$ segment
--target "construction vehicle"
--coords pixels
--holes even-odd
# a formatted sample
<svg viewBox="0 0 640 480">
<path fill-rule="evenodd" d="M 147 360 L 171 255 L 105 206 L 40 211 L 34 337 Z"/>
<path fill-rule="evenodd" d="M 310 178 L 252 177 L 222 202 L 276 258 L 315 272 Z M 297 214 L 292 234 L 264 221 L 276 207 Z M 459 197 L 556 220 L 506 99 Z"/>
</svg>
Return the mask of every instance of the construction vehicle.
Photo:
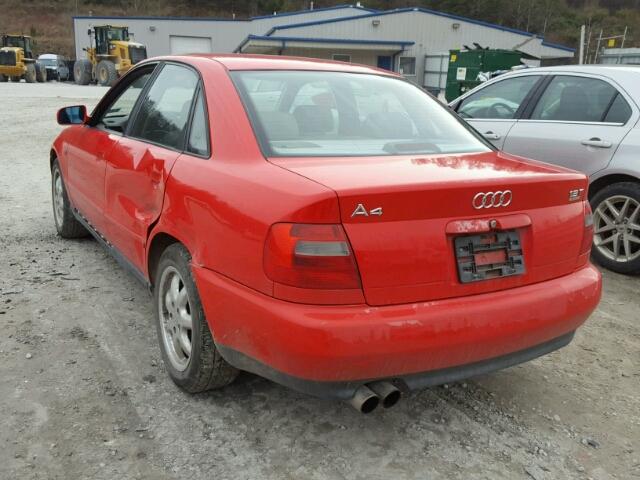
<svg viewBox="0 0 640 480">
<path fill-rule="evenodd" d="M 103 86 L 112 86 L 118 78 L 128 71 L 135 64 L 147 58 L 146 46 L 132 41 L 127 26 L 100 25 L 89 29 L 89 48 L 85 48 L 87 58 L 77 60 L 74 65 L 74 76 L 76 84 L 86 85 L 92 82 L 96 82 Z"/>
<path fill-rule="evenodd" d="M 22 35 L 10 35 L 4 34 L 0 36 L 0 82 L 5 82 L 9 80 L 19 82 L 23 77 L 27 83 L 42 82 L 46 82 L 46 70 L 44 66 L 34 58 L 33 51 L 33 43 L 30 36 Z"/>
</svg>

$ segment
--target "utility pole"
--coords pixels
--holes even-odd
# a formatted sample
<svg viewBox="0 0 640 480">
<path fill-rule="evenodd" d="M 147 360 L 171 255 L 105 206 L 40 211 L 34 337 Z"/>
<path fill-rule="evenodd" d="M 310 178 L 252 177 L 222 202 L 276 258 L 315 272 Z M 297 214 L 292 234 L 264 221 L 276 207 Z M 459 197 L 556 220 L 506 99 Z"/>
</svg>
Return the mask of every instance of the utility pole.
<svg viewBox="0 0 640 480">
<path fill-rule="evenodd" d="M 579 55 L 579 63 L 580 65 L 584 64 L 584 50 L 585 38 L 586 26 L 582 25 L 580 29 L 580 34 Z"/>
<path fill-rule="evenodd" d="M 594 55 L 594 59 L 593 63 L 596 64 L 597 64 L 597 60 L 600 48 L 600 46 L 602 39 L 603 30 L 601 29 L 596 46 L 595 54 Z"/>
</svg>

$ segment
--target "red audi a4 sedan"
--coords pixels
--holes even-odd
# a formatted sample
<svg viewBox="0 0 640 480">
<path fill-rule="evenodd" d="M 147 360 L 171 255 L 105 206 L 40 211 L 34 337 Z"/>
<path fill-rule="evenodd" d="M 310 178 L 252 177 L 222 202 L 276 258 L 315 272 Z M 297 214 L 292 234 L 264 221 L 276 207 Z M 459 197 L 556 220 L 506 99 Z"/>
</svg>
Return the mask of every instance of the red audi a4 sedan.
<svg viewBox="0 0 640 480">
<path fill-rule="evenodd" d="M 224 387 L 243 369 L 308 394 L 348 401 L 362 412 L 393 405 L 404 393 L 518 364 L 563 347 L 597 306 L 601 292 L 601 276 L 589 261 L 593 227 L 584 174 L 500 153 L 432 97 L 395 74 L 363 66 L 285 57 L 199 55 L 150 59 L 133 68 L 105 96 L 90 115 L 82 105 L 60 110 L 57 120 L 66 127 L 55 141 L 50 155 L 54 220 L 59 236 L 70 238 L 91 234 L 153 291 L 159 342 L 166 368 L 173 381 L 189 393 Z"/>
</svg>

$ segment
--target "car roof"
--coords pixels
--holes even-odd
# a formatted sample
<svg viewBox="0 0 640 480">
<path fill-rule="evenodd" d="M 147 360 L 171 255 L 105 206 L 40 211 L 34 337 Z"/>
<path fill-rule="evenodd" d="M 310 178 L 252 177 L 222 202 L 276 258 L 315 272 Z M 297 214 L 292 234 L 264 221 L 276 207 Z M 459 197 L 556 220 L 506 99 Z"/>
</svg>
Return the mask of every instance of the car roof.
<svg viewBox="0 0 640 480">
<path fill-rule="evenodd" d="M 538 71 L 547 71 L 551 72 L 564 71 L 580 73 L 601 74 L 608 75 L 624 74 L 622 75 L 630 74 L 635 75 L 640 73 L 640 65 L 630 65 L 608 64 L 599 64 L 597 65 L 566 65 L 542 67 L 535 67 L 523 71 L 533 70 Z"/>
<path fill-rule="evenodd" d="M 166 57 L 173 59 L 181 59 L 188 62 L 189 58 L 204 58 L 221 63 L 229 70 L 289 70 L 334 71 L 357 73 L 371 73 L 379 75 L 396 76 L 400 75 L 386 70 L 368 66 L 329 60 L 300 57 L 268 55 L 240 54 L 191 54 L 189 55 Z"/>
</svg>

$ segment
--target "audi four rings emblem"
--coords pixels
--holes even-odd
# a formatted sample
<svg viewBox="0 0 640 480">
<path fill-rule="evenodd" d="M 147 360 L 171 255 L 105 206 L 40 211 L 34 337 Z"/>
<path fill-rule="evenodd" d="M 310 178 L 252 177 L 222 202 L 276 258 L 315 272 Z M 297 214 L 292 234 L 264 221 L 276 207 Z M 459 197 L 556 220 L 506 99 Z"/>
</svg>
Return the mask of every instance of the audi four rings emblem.
<svg viewBox="0 0 640 480">
<path fill-rule="evenodd" d="M 505 191 L 487 192 L 479 192 L 473 197 L 472 204 L 475 209 L 481 209 L 505 207 L 511 204 L 513 195 L 511 190 L 503 190 Z"/>
</svg>

